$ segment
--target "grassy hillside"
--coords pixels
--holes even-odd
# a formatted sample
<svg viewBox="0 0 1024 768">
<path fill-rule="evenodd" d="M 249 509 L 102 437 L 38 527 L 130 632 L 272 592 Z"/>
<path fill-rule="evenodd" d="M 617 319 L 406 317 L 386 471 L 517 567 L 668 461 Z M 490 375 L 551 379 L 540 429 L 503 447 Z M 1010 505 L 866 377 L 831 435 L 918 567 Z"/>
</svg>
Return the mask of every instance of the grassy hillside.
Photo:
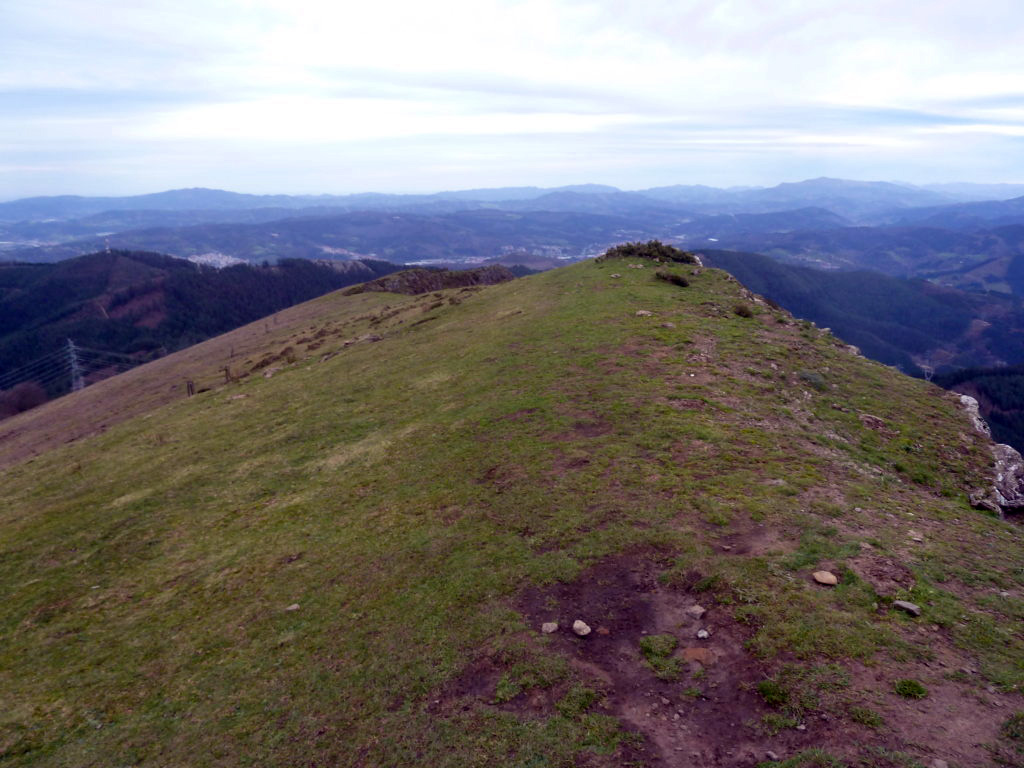
<svg viewBox="0 0 1024 768">
<path fill-rule="evenodd" d="M 914 766 L 938 757 L 961 767 L 1019 761 L 1024 573 L 1019 528 L 969 509 L 964 492 L 985 483 L 988 450 L 944 391 L 851 354 L 840 341 L 753 300 L 724 272 L 673 266 L 691 285 L 682 288 L 619 260 L 585 263 L 500 285 L 417 296 L 331 294 L 171 357 L 132 372 L 8 421 L 5 441 L 57 433 L 77 403 L 79 441 L 6 453 L 0 507 L 0 764 L 14 766 L 753 766 Z M 192 398 L 151 398 L 141 414 L 121 421 L 108 409 L 136 397 L 147 375 L 153 386 L 189 376 L 211 387 Z M 920 605 L 920 619 L 891 609 L 899 597 Z M 233 345 L 232 383 L 213 385 Z M 821 568 L 839 577 L 833 588 L 811 580 Z M 578 618 L 593 630 L 584 638 L 569 629 Z"/>
</svg>

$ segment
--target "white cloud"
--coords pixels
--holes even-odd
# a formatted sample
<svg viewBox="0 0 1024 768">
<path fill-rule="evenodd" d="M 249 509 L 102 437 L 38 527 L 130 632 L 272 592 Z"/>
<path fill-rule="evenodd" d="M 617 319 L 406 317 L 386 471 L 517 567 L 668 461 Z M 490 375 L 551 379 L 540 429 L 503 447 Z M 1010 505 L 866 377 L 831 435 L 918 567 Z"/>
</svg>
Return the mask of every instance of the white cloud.
<svg viewBox="0 0 1024 768">
<path fill-rule="evenodd" d="M 744 147 L 731 161 L 758 173 L 753 153 L 769 153 L 773 173 L 779 152 L 817 152 L 823 172 L 836 158 L 885 148 L 894 176 L 902 176 L 897 149 L 911 154 L 933 152 L 952 137 L 986 136 L 997 142 L 1021 136 L 1022 104 L 984 105 L 984 98 L 1024 93 L 1024 71 L 1018 51 L 1024 8 L 1017 0 L 937 0 L 927 3 L 724 0 L 440 0 L 434 3 L 388 0 L 369 2 L 254 0 L 8 0 L 0 33 L 0 163 L 36 169 L 40 156 L 76 148 L 85 156 L 153 158 L 152 148 L 180 146 L 190 161 L 159 172 L 192 184 L 189 173 L 216 174 L 218 156 L 200 162 L 200 152 L 234 142 L 288 151 L 289 161 L 317 167 L 325 145 L 340 155 L 358 150 L 382 165 L 402 156 L 403 167 L 372 174 L 361 164 L 367 183 L 419 167 L 448 168 L 445 186 L 459 186 L 460 159 L 429 164 L 425 159 L 451 157 L 456 143 L 486 145 L 494 184 L 524 172 L 524 163 L 535 162 L 540 184 L 551 174 L 551 158 L 587 147 L 588 166 L 572 162 L 583 178 L 609 182 L 622 172 L 623 157 L 647 157 L 652 148 Z M 1005 142 L 998 145 L 1007 178 L 1024 179 L 1024 155 L 1018 145 Z M 0 194 L 16 194 L 42 177 L 18 170 Z M 233 186 L 232 154 L 213 150 L 222 160 L 220 186 Z M 736 182 L 767 181 L 738 166 L 729 170 Z M 533 158 L 523 158 L 524 146 L 542 145 Z M 424 164 L 408 163 L 415 152 L 424 153 Z M 360 189 L 359 178 L 349 176 L 348 189 Z M 319 155 L 303 154 L 304 145 L 315 145 Z M 679 158 L 665 155 L 664 168 Z M 677 172 L 691 173 L 689 160 Z"/>
</svg>

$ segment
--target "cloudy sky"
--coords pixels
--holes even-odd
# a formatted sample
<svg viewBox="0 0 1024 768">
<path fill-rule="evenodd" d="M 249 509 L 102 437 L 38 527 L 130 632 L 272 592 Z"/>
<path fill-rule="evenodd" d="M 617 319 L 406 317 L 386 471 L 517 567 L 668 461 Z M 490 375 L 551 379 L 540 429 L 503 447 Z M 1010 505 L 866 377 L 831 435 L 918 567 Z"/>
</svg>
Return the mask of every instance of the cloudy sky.
<svg viewBox="0 0 1024 768">
<path fill-rule="evenodd" d="M 39 194 L 130 194 L 197 185 L 253 192 L 429 191 L 484 186 L 600 182 L 631 189 L 678 183 L 769 184 L 819 176 L 928 182 L 958 180 L 1024 182 L 1024 3 L 1014 0 L 491 0 L 4 0 L 0 4 L 0 200 Z"/>
</svg>

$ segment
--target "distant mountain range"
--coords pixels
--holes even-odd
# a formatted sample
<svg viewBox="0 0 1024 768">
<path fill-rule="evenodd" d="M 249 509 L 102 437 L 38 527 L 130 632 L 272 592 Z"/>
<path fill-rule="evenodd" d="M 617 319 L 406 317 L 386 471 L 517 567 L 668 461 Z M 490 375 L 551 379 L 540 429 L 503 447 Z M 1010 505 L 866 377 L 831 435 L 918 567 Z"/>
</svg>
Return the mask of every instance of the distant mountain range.
<svg viewBox="0 0 1024 768">
<path fill-rule="evenodd" d="M 1024 185 L 942 185 L 927 187 L 882 182 L 860 182 L 823 178 L 765 188 L 719 188 L 683 185 L 628 192 L 597 184 L 555 188 L 523 187 L 471 190 L 423 195 L 364 194 L 340 196 L 247 195 L 208 189 L 179 190 L 125 198 L 51 197 L 0 203 L 0 250 L 11 261 L 52 262 L 107 248 L 154 251 L 189 258 L 258 263 L 289 258 L 324 259 L 378 258 L 392 261 L 460 265 L 495 262 L 545 268 L 599 253 L 619 241 L 654 237 L 691 249 L 725 249 L 764 253 L 790 263 L 829 269 L 871 269 L 902 277 L 922 277 L 964 289 L 1024 294 L 1024 195 Z M 973 198 L 994 194 L 1012 198 L 979 202 Z"/>
</svg>

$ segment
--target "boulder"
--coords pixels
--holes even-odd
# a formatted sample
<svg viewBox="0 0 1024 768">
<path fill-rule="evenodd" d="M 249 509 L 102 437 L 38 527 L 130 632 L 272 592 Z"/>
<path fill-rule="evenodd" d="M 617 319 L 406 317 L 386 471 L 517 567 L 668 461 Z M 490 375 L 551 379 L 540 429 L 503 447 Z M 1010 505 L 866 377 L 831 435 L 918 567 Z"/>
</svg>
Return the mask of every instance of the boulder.
<svg viewBox="0 0 1024 768">
<path fill-rule="evenodd" d="M 817 583 L 828 586 L 834 586 L 838 584 L 838 577 L 828 571 L 817 571 L 812 574 L 813 578 Z"/>
<path fill-rule="evenodd" d="M 902 600 L 897 600 L 893 602 L 893 607 L 903 611 L 914 617 L 919 617 L 922 612 L 919 606 L 910 602 Z"/>
<path fill-rule="evenodd" d="M 967 413 L 974 429 L 979 432 L 991 437 L 991 433 L 988 425 L 980 414 L 979 402 L 973 397 L 966 395 L 960 395 L 960 403 Z"/>
<path fill-rule="evenodd" d="M 541 629 L 542 633 L 547 634 L 551 634 L 558 631 L 559 627 L 558 622 L 546 622 L 542 624 Z"/>
<path fill-rule="evenodd" d="M 574 621 L 572 626 L 573 632 L 577 635 L 582 637 L 591 634 L 591 627 L 581 620 L 578 619 Z"/>
</svg>

